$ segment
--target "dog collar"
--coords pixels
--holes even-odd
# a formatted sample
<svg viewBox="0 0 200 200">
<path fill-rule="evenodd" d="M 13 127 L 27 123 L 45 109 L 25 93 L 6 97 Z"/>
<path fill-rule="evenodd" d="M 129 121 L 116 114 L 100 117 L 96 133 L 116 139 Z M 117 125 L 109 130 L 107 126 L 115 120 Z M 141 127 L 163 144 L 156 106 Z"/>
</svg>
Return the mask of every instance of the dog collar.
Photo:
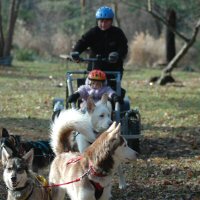
<svg viewBox="0 0 200 200">
<path fill-rule="evenodd" d="M 89 167 L 90 171 L 91 174 L 98 177 L 104 177 L 107 175 L 104 173 L 97 173 L 91 163 L 90 163 Z"/>
<path fill-rule="evenodd" d="M 33 188 L 34 190 L 33 184 L 31 184 L 27 182 L 27 183 L 24 187 L 18 188 L 14 190 L 12 190 L 8 188 L 7 188 L 9 191 L 14 193 L 14 195 L 17 195 L 18 192 L 22 192 L 22 194 L 20 200 L 28 200 L 32 194 L 33 192 Z M 25 190 L 26 188 L 26 192 L 22 190 Z"/>
<path fill-rule="evenodd" d="M 28 200 L 31 196 L 33 192 L 34 187 L 32 187 L 32 189 L 28 196 L 23 199 L 24 200 Z"/>
<path fill-rule="evenodd" d="M 104 190 L 104 187 L 101 186 L 100 183 L 96 182 L 92 180 L 90 180 L 91 184 L 94 186 L 95 190 L 95 198 L 98 200 L 101 196 Z M 102 173 L 97 173 L 94 168 L 90 160 L 89 169 L 89 173 L 95 176 L 100 177 L 105 177 L 106 175 Z"/>
</svg>

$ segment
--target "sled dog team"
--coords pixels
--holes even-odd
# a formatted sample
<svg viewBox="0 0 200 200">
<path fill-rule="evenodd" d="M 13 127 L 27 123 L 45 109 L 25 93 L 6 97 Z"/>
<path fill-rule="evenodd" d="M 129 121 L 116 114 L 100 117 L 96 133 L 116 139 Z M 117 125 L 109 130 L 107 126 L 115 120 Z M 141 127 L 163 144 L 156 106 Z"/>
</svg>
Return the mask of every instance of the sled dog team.
<svg viewBox="0 0 200 200">
<path fill-rule="evenodd" d="M 2 131 L 1 148 L 1 158 L 4 169 L 3 174 L 4 181 L 8 190 L 7 200 L 36 200 L 34 199 L 60 200 L 64 199 L 66 193 L 73 200 L 107 200 L 111 198 L 112 177 L 118 170 L 121 163 L 131 161 L 136 159 L 137 153 L 128 146 L 126 140 L 122 137 L 120 129 L 121 125 L 111 121 L 111 106 L 109 103 L 107 95 L 103 95 L 100 101 L 96 103 L 89 97 L 87 101 L 87 112 L 84 114 L 78 110 L 74 109 L 70 109 L 61 111 L 58 117 L 55 118 L 51 125 L 50 144 L 53 151 L 49 159 L 50 161 L 54 158 L 51 163 L 48 183 L 44 178 L 39 176 L 32 170 L 32 166 L 42 167 L 35 158 L 34 154 L 39 147 L 32 146 L 32 148 L 23 149 L 24 153 L 20 152 L 19 144 L 20 140 L 17 141 L 14 136 L 9 134 L 5 129 Z M 119 187 L 123 188 L 125 183 L 122 180 Z M 45 158 L 45 154 L 41 153 L 42 158 Z M 44 144 L 41 143 L 41 147 L 45 149 Z M 75 136 L 77 143 L 73 140 Z M 118 175 L 123 177 L 123 174 Z"/>
</svg>

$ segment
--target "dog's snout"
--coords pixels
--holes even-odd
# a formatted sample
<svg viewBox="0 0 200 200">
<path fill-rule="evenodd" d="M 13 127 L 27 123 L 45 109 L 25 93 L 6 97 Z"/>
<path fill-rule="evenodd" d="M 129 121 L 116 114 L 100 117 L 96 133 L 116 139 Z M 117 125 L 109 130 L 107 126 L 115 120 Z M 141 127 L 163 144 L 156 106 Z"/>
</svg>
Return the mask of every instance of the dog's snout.
<svg viewBox="0 0 200 200">
<path fill-rule="evenodd" d="M 16 176 L 12 176 L 11 179 L 12 182 L 16 182 L 17 179 Z"/>
</svg>

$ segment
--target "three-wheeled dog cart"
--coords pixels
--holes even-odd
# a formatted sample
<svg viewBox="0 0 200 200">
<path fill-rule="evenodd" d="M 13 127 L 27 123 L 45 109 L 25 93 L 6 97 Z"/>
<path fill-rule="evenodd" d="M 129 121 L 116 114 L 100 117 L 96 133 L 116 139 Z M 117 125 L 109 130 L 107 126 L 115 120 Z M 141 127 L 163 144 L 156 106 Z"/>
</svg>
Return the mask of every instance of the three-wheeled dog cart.
<svg viewBox="0 0 200 200">
<path fill-rule="evenodd" d="M 123 95 L 123 102 L 119 104 L 120 103 L 115 103 L 115 108 L 112 115 L 113 117 L 113 121 L 121 122 L 121 127 L 122 135 L 127 139 L 128 143 L 129 146 L 138 152 L 140 152 L 140 148 L 141 126 L 141 119 L 139 110 L 136 108 L 131 108 L 130 105 L 130 101 L 128 97 L 126 96 L 124 92 L 123 93 L 121 92 L 126 90 L 121 89 L 121 83 L 120 72 L 103 71 L 108 75 L 111 76 L 108 81 L 108 85 L 112 87 L 113 91 L 114 89 L 118 95 L 119 96 Z M 75 70 L 71 71 L 67 71 L 66 76 L 66 100 L 67 100 L 69 96 L 70 95 L 74 93 L 79 86 L 85 84 L 85 81 L 87 77 L 88 71 L 78 70 Z M 76 104 L 72 102 L 70 106 L 67 101 L 65 105 L 64 100 L 65 99 L 55 98 L 53 104 L 55 107 L 56 105 L 62 109 L 62 105 L 69 109 L 71 107 L 76 108 L 79 104 L 80 102 Z M 104 61 L 107 59 L 103 58 L 97 57 L 95 58 L 80 58 L 80 62 L 84 62 L 94 64 L 94 63 L 99 61 L 100 59 Z M 60 57 L 65 59 L 68 61 L 72 61 L 71 56 L 61 55 Z"/>
</svg>

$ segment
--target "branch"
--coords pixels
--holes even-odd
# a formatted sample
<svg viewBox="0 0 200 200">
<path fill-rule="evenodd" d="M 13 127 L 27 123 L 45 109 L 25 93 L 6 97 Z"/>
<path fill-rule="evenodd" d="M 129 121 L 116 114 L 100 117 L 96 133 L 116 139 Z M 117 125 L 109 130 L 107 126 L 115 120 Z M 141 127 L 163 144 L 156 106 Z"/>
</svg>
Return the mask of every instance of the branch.
<svg viewBox="0 0 200 200">
<path fill-rule="evenodd" d="M 152 16 L 160 21 L 168 27 L 173 33 L 177 35 L 186 42 L 189 42 L 190 40 L 190 39 L 186 37 L 179 32 L 174 28 L 168 24 L 168 22 L 152 10 L 152 7 L 151 0 L 148 0 L 148 11 Z"/>
<path fill-rule="evenodd" d="M 177 54 L 169 63 L 167 66 L 168 67 L 165 67 L 163 71 L 163 75 L 167 73 L 170 73 L 177 64 L 182 57 L 186 54 L 189 49 L 194 43 L 196 40 L 197 35 L 199 31 L 200 25 L 200 18 L 196 25 L 191 38 L 188 42 L 186 42 Z"/>
<path fill-rule="evenodd" d="M 196 25 L 196 27 L 199 27 L 200 25 L 200 19 L 199 19 Z"/>
</svg>

